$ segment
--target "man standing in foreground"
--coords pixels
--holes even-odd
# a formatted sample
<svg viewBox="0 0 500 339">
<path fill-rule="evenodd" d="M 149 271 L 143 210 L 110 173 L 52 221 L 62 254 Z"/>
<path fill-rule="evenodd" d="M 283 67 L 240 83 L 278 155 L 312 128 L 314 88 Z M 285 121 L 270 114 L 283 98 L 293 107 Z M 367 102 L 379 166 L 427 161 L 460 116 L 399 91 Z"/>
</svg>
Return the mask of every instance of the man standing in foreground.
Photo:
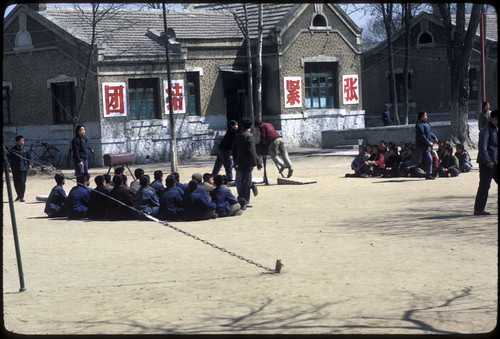
<svg viewBox="0 0 500 339">
<path fill-rule="evenodd" d="M 488 197 L 488 192 L 493 178 L 498 185 L 497 163 L 498 165 L 498 110 L 494 110 L 491 114 L 487 125 L 482 128 L 479 134 L 478 151 L 477 162 L 479 163 L 480 179 L 474 206 L 474 215 L 490 215 L 490 212 L 485 211 L 485 208 Z"/>
<path fill-rule="evenodd" d="M 288 168 L 287 178 L 291 178 L 293 172 L 292 165 L 289 157 L 284 143 L 281 137 L 277 132 L 272 124 L 268 123 L 265 123 L 261 121 L 257 121 L 256 124 L 260 131 L 260 143 L 269 147 L 271 153 L 271 157 L 274 163 L 278 166 L 280 175 L 285 170 L 283 169 Z"/>
<path fill-rule="evenodd" d="M 19 135 L 15 137 L 16 145 L 11 148 L 7 156 L 9 164 L 9 172 L 12 172 L 14 185 L 17 196 L 16 201 L 25 202 L 24 197 L 26 186 L 27 175 L 27 171 L 33 167 L 33 161 L 30 153 L 28 149 L 24 145 L 24 140 L 23 136 Z"/>
<path fill-rule="evenodd" d="M 236 135 L 232 148 L 233 159 L 236 172 L 236 184 L 238 196 L 238 201 L 241 205 L 241 209 L 245 210 L 250 201 L 250 192 L 252 184 L 252 171 L 255 166 L 260 170 L 262 166 L 258 160 L 255 144 L 254 136 L 251 133 L 252 125 L 252 121 L 246 118 L 243 122 L 243 131 Z"/>
</svg>

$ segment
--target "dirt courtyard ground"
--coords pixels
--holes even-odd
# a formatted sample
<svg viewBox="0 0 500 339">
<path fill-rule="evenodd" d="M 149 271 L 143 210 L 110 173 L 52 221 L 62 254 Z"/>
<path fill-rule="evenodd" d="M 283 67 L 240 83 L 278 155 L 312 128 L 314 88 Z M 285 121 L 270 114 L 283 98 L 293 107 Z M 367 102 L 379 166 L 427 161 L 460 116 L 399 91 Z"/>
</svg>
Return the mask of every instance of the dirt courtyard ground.
<svg viewBox="0 0 500 339">
<path fill-rule="evenodd" d="M 241 216 L 198 222 L 172 222 L 176 227 L 273 269 L 277 258 L 285 265 L 281 274 L 273 274 L 160 224 L 149 221 L 75 221 L 48 218 L 43 214 L 44 204 L 35 200 L 36 195 L 47 195 L 55 183 L 51 175 L 29 176 L 25 203 L 16 202 L 15 207 L 26 290 L 19 293 L 19 282 L 6 186 L 3 191 L 3 272 L 4 324 L 8 331 L 24 334 L 446 334 L 491 332 L 497 324 L 498 290 L 498 186 L 492 185 L 486 209 L 492 212 L 492 216 L 473 216 L 473 205 L 479 177 L 474 151 L 470 152 L 475 165 L 472 172 L 453 178 L 439 178 L 434 181 L 410 178 L 344 178 L 353 156 L 327 152 L 305 152 L 297 150 L 291 153 L 295 177 L 317 181 L 306 185 L 277 185 L 278 171 L 268 160 L 270 186 L 259 185 L 259 195 L 251 199 L 252 206 Z M 187 182 L 193 172 L 210 172 L 215 158 L 208 156 L 180 162 L 181 180 Z M 169 163 L 142 166 L 150 176 L 156 168 L 169 173 Z M 107 168 L 91 169 L 92 177 L 106 172 Z M 64 189 L 68 192 L 75 185 L 68 180 Z M 254 176 L 262 176 L 262 172 L 254 171 Z"/>
</svg>

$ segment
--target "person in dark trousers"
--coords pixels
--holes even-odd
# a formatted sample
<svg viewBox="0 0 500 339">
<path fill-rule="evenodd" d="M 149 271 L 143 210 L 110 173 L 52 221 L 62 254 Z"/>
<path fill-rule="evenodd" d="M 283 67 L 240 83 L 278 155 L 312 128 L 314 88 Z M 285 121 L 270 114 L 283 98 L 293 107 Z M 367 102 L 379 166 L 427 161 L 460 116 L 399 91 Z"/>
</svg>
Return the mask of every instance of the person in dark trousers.
<svg viewBox="0 0 500 339">
<path fill-rule="evenodd" d="M 211 193 L 211 198 L 212 202 L 216 204 L 216 212 L 219 217 L 233 216 L 242 214 L 241 207 L 236 198 L 231 192 L 224 184 L 224 179 L 222 175 L 215 175 L 214 182 L 216 187 Z"/>
<path fill-rule="evenodd" d="M 236 183 L 238 198 L 242 210 L 245 210 L 250 201 L 250 194 L 252 183 L 252 172 L 255 165 L 260 170 L 263 165 L 259 162 L 256 150 L 254 136 L 250 133 L 253 125 L 251 120 L 245 119 L 243 122 L 243 129 L 236 137 L 233 144 L 232 149 L 235 171 L 236 169 Z"/>
<path fill-rule="evenodd" d="M 153 176 L 154 174 L 154 180 L 150 185 L 151 188 L 156 192 L 157 196 L 161 196 L 165 188 L 165 187 L 163 184 L 163 172 L 160 170 L 155 170 Z"/>
<path fill-rule="evenodd" d="M 479 135 L 477 163 L 479 164 L 479 185 L 476 196 L 474 207 L 474 215 L 489 215 L 492 213 L 485 211 L 488 194 L 492 178 L 498 184 L 498 175 L 497 171 L 498 157 L 498 109 L 491 112 L 488 124 L 482 128 Z"/>
<path fill-rule="evenodd" d="M 384 126 L 387 126 L 392 125 L 392 121 L 388 105 L 387 104 L 384 108 L 384 110 L 382 113 L 382 119 Z"/>
<path fill-rule="evenodd" d="M 128 206 L 134 207 L 134 198 L 129 188 L 123 182 L 123 176 L 118 174 L 113 177 L 114 188 L 109 195 L 115 200 L 111 200 L 108 212 L 108 218 L 115 220 L 119 220 L 136 219 L 135 211 Z"/>
<path fill-rule="evenodd" d="M 184 194 L 184 190 L 180 189 L 181 190 L 177 189 L 177 183 L 174 175 L 171 174 L 167 176 L 165 182 L 166 188 L 160 198 L 160 204 L 158 214 L 158 218 L 162 220 L 177 220 L 181 219 L 184 211 L 182 207 L 183 203 L 182 195 Z"/>
<path fill-rule="evenodd" d="M 99 175 L 94 178 L 95 183 L 97 187 L 90 192 L 88 210 L 88 219 L 94 219 L 99 220 L 106 219 L 110 203 L 109 194 L 110 196 L 110 191 L 107 187 L 104 175 Z"/>
<path fill-rule="evenodd" d="M 85 127 L 82 125 L 77 125 L 75 129 L 75 136 L 72 141 L 72 148 L 73 156 L 75 167 L 75 176 L 77 176 L 84 173 L 88 173 L 88 152 L 87 139 L 85 136 Z"/>
<path fill-rule="evenodd" d="M 56 186 L 54 186 L 50 193 L 46 202 L 44 212 L 50 217 L 57 217 L 66 216 L 66 210 L 65 206 L 67 198 L 66 192 L 64 190 L 63 186 L 65 183 L 65 177 L 61 174 L 57 173 L 54 178 L 56 182 Z"/>
<path fill-rule="evenodd" d="M 225 135 L 220 142 L 218 147 L 217 156 L 212 172 L 212 174 L 214 177 L 219 174 L 221 167 L 224 166 L 226 174 L 230 181 L 234 180 L 233 179 L 232 171 L 233 169 L 233 161 L 231 157 L 231 150 L 234 139 L 238 132 L 239 125 L 237 121 L 231 120 L 228 124 L 228 128 Z"/>
<path fill-rule="evenodd" d="M 143 217 L 140 212 L 156 217 L 159 209 L 160 203 L 159 199 L 154 189 L 150 187 L 150 178 L 147 174 L 140 177 L 140 187 L 136 194 L 135 199 L 135 205 L 136 210 L 140 211 L 138 216 L 141 218 Z"/>
<path fill-rule="evenodd" d="M 215 213 L 216 204 L 210 201 L 206 195 L 202 193 L 199 193 L 199 183 L 195 180 L 191 180 L 188 185 L 188 188 L 183 197 L 183 207 L 184 211 L 183 220 L 190 221 L 201 220 L 214 219 L 219 216 Z"/>
<path fill-rule="evenodd" d="M 15 137 L 16 145 L 11 148 L 8 153 L 7 157 L 9 165 L 9 172 L 11 172 L 13 177 L 14 187 L 17 194 L 16 201 L 25 202 L 24 198 L 26 187 L 27 171 L 33 167 L 33 161 L 30 153 L 28 149 L 24 145 L 24 137 L 20 135 Z"/>
<path fill-rule="evenodd" d="M 77 185 L 71 189 L 68 195 L 66 202 L 66 211 L 68 218 L 73 219 L 81 219 L 87 217 L 89 200 L 89 196 L 90 190 L 87 188 L 88 184 L 88 180 L 86 175 L 82 174 L 77 177 Z"/>
<path fill-rule="evenodd" d="M 257 121 L 255 125 L 259 128 L 260 134 L 260 139 L 259 144 L 264 145 L 266 149 L 269 146 L 271 157 L 273 161 L 279 169 L 279 172 L 281 175 L 285 168 L 289 169 L 288 170 L 287 177 L 290 178 L 293 173 L 292 164 L 287 151 L 284 143 L 281 137 L 277 132 L 273 125 L 269 123 L 265 123 L 261 121 Z"/>
<path fill-rule="evenodd" d="M 416 128 L 416 133 L 415 150 L 412 159 L 412 164 L 417 167 L 421 161 L 424 161 L 426 175 L 426 179 L 436 179 L 432 174 L 432 157 L 431 153 L 434 143 L 431 141 L 434 140 L 437 144 L 438 140 L 437 137 L 431 132 L 430 125 L 427 121 L 428 117 L 427 113 L 423 111 L 418 112 L 418 116 L 415 128 Z"/>
</svg>

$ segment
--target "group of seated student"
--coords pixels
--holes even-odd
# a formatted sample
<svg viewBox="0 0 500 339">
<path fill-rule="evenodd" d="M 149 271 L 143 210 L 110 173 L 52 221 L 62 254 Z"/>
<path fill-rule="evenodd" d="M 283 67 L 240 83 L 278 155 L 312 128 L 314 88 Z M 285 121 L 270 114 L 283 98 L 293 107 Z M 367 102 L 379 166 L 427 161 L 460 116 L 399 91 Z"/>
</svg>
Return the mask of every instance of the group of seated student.
<svg viewBox="0 0 500 339">
<path fill-rule="evenodd" d="M 351 169 L 355 172 L 344 175 L 347 177 L 382 177 L 386 178 L 397 177 L 413 177 L 424 178 L 426 175 L 423 161 L 417 166 L 413 165 L 412 159 L 415 148 L 413 143 L 409 142 L 401 142 L 399 146 L 392 142 L 387 143 L 383 140 L 377 145 L 359 145 L 358 154 L 351 163 Z M 448 142 L 439 139 L 437 151 L 431 151 L 432 161 L 432 175 L 442 177 L 455 177 L 462 173 L 470 171 L 472 166 L 470 155 L 465 149 L 463 144 L 457 144 L 455 153 L 453 155 L 453 146 Z"/>
<path fill-rule="evenodd" d="M 184 184 L 179 181 L 179 173 L 173 172 L 168 175 L 163 183 L 163 173 L 160 169 L 154 172 L 154 181 L 140 167 L 133 172 L 136 178 L 129 186 L 123 168 L 117 168 L 112 179 L 109 174 L 99 175 L 94 178 L 95 188 L 90 188 L 90 176 L 84 173 L 76 178 L 77 184 L 72 188 L 67 196 L 63 188 L 65 181 L 64 175 L 59 174 L 55 175 L 56 186 L 52 189 L 47 199 L 44 212 L 50 217 L 67 217 L 71 219 L 79 219 L 86 218 L 98 220 L 118 220 L 147 219 L 146 214 L 162 220 L 183 220 L 188 221 L 214 219 L 218 217 L 241 215 L 242 209 L 236 198 L 228 187 L 228 178 L 224 175 L 218 175 L 194 173 L 189 184 Z"/>
</svg>

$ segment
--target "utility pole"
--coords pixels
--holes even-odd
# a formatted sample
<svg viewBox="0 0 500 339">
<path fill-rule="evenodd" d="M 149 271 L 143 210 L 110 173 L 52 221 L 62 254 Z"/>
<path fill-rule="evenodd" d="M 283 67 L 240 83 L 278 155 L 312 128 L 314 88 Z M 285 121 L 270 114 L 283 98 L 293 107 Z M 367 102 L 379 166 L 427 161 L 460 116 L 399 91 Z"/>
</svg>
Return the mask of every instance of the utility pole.
<svg viewBox="0 0 500 339">
<path fill-rule="evenodd" d="M 171 79 L 171 74 L 169 52 L 169 39 L 176 37 L 174 36 L 169 38 L 168 33 L 166 15 L 165 3 L 162 3 L 163 11 L 164 33 L 166 55 L 167 65 L 168 96 L 169 113 L 170 131 L 171 136 L 170 145 L 170 156 L 171 170 L 172 172 L 177 171 L 178 164 L 177 153 L 176 136 L 175 127 L 175 123 L 172 98 Z"/>
</svg>

